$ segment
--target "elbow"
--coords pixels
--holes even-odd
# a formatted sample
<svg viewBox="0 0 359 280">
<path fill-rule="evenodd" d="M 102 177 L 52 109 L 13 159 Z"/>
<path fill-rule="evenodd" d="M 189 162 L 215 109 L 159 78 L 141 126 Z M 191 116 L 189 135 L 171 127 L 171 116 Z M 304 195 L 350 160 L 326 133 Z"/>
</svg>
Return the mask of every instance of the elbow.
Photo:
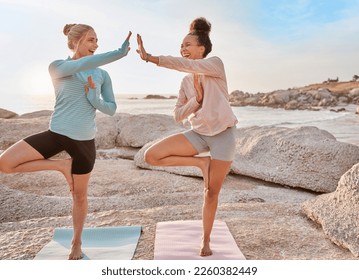
<svg viewBox="0 0 359 280">
<path fill-rule="evenodd" d="M 181 117 L 179 114 L 175 113 L 174 115 L 174 119 L 176 123 L 181 123 L 183 119 Z"/>
<path fill-rule="evenodd" d="M 117 107 L 116 106 L 113 108 L 114 109 L 110 111 L 109 114 L 110 116 L 114 116 L 116 112 Z"/>
<path fill-rule="evenodd" d="M 115 104 L 112 105 L 114 106 L 109 106 L 111 107 L 107 110 L 106 114 L 110 116 L 114 116 L 116 112 L 117 108 L 117 105 Z"/>
</svg>

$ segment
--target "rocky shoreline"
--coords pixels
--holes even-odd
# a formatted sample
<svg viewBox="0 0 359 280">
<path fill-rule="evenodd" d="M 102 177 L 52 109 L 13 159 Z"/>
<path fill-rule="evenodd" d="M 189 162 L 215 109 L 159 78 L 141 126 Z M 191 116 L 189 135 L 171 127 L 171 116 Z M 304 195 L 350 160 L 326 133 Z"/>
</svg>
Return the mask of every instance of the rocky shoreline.
<svg viewBox="0 0 359 280">
<path fill-rule="evenodd" d="M 357 245 L 359 199 L 358 190 L 359 146 L 340 142 L 328 132 L 314 127 L 288 128 L 260 127 L 237 128 L 236 157 L 221 192 L 217 218 L 226 222 L 239 247 L 248 259 L 359 259 L 359 249 Z M 89 187 L 89 216 L 86 223 L 87 227 L 133 225 L 142 225 L 143 231 L 134 259 L 153 259 L 154 234 L 157 221 L 201 219 L 202 181 L 199 171 L 194 168 L 158 168 L 146 165 L 143 160 L 143 152 L 152 143 L 168 135 L 185 129 L 169 116 L 152 114 L 134 115 L 117 113 L 114 117 L 97 114 L 98 133 L 96 137 L 97 159 Z M 64 178 L 55 172 L 43 172 L 20 174 L 0 174 L 0 223 L 0 242 L 1 246 L 0 259 L 32 259 L 36 254 L 51 238 L 54 227 L 71 227 L 71 199 Z M 4 150 L 23 137 L 47 129 L 51 111 L 41 111 L 20 116 L 14 115 L 10 118 L 0 118 L 0 150 Z M 67 157 L 65 153 L 58 157 Z"/>
<path fill-rule="evenodd" d="M 288 90 L 278 90 L 267 93 L 258 93 L 254 94 L 236 90 L 230 94 L 230 101 L 232 106 L 263 106 L 275 108 L 283 108 L 289 110 L 319 110 L 322 108 L 345 106 L 349 104 L 354 104 L 359 105 L 359 82 L 325 82 L 327 83 L 315 84 L 303 87 L 287 89 Z"/>
</svg>

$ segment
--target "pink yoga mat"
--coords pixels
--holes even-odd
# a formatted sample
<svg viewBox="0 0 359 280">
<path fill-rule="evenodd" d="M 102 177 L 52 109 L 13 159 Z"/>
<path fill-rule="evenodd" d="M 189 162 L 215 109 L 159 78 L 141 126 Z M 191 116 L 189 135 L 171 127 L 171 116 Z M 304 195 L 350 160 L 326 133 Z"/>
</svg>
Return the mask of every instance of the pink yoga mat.
<svg viewBox="0 0 359 280">
<path fill-rule="evenodd" d="M 213 252 L 213 255 L 205 257 L 198 256 L 202 237 L 202 221 L 198 220 L 188 220 L 186 221 L 175 221 L 161 222 L 157 223 L 155 240 L 154 257 L 155 260 L 232 260 L 245 260 L 245 257 L 238 247 L 225 222 L 221 221 L 215 221 L 211 236 L 211 248 Z"/>
</svg>

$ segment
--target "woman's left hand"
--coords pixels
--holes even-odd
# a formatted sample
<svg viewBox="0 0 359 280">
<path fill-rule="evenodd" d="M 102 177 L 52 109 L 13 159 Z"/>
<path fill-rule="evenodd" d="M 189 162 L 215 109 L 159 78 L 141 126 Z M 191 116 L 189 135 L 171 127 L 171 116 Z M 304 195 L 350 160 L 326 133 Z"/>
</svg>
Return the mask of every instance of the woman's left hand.
<svg viewBox="0 0 359 280">
<path fill-rule="evenodd" d="M 94 89 L 96 89 L 96 85 L 93 80 L 91 75 L 89 76 L 88 77 L 88 83 L 84 86 L 85 88 L 85 92 L 87 96 L 89 89 L 89 88 Z"/>
</svg>

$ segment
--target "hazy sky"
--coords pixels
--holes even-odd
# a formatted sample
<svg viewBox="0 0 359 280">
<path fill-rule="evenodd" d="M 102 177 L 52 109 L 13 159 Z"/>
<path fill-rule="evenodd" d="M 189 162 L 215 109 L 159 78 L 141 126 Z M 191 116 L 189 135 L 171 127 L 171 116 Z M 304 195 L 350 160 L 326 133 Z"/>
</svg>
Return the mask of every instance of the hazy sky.
<svg viewBox="0 0 359 280">
<path fill-rule="evenodd" d="M 114 0 L 65 0 L 57 1 L 25 0 L 0 0 L 0 59 L 0 94 L 7 97 L 36 94 L 52 94 L 53 90 L 47 69 L 50 62 L 56 59 L 66 59 L 71 53 L 67 47 L 67 39 L 61 31 L 66 23 L 85 23 L 94 27 L 99 39 L 99 46 L 97 53 L 108 51 L 120 47 L 129 30 L 142 35 L 146 50 L 154 55 L 179 55 L 179 48 L 183 38 L 187 34 L 190 21 L 199 16 L 205 16 L 212 24 L 211 38 L 213 45 L 212 55 L 221 57 L 225 65 L 228 80 L 229 92 L 237 89 L 253 93 L 260 91 L 264 92 L 321 82 L 329 78 L 338 78 L 343 81 L 350 80 L 354 74 L 359 74 L 359 0 L 191 0 L 154 0 L 150 1 L 134 0 L 130 1 Z M 137 43 L 134 35 L 131 40 L 131 51 L 127 57 L 102 68 L 108 71 L 112 79 L 115 94 L 177 94 L 184 73 L 164 69 L 140 60 L 136 52 Z"/>
</svg>

